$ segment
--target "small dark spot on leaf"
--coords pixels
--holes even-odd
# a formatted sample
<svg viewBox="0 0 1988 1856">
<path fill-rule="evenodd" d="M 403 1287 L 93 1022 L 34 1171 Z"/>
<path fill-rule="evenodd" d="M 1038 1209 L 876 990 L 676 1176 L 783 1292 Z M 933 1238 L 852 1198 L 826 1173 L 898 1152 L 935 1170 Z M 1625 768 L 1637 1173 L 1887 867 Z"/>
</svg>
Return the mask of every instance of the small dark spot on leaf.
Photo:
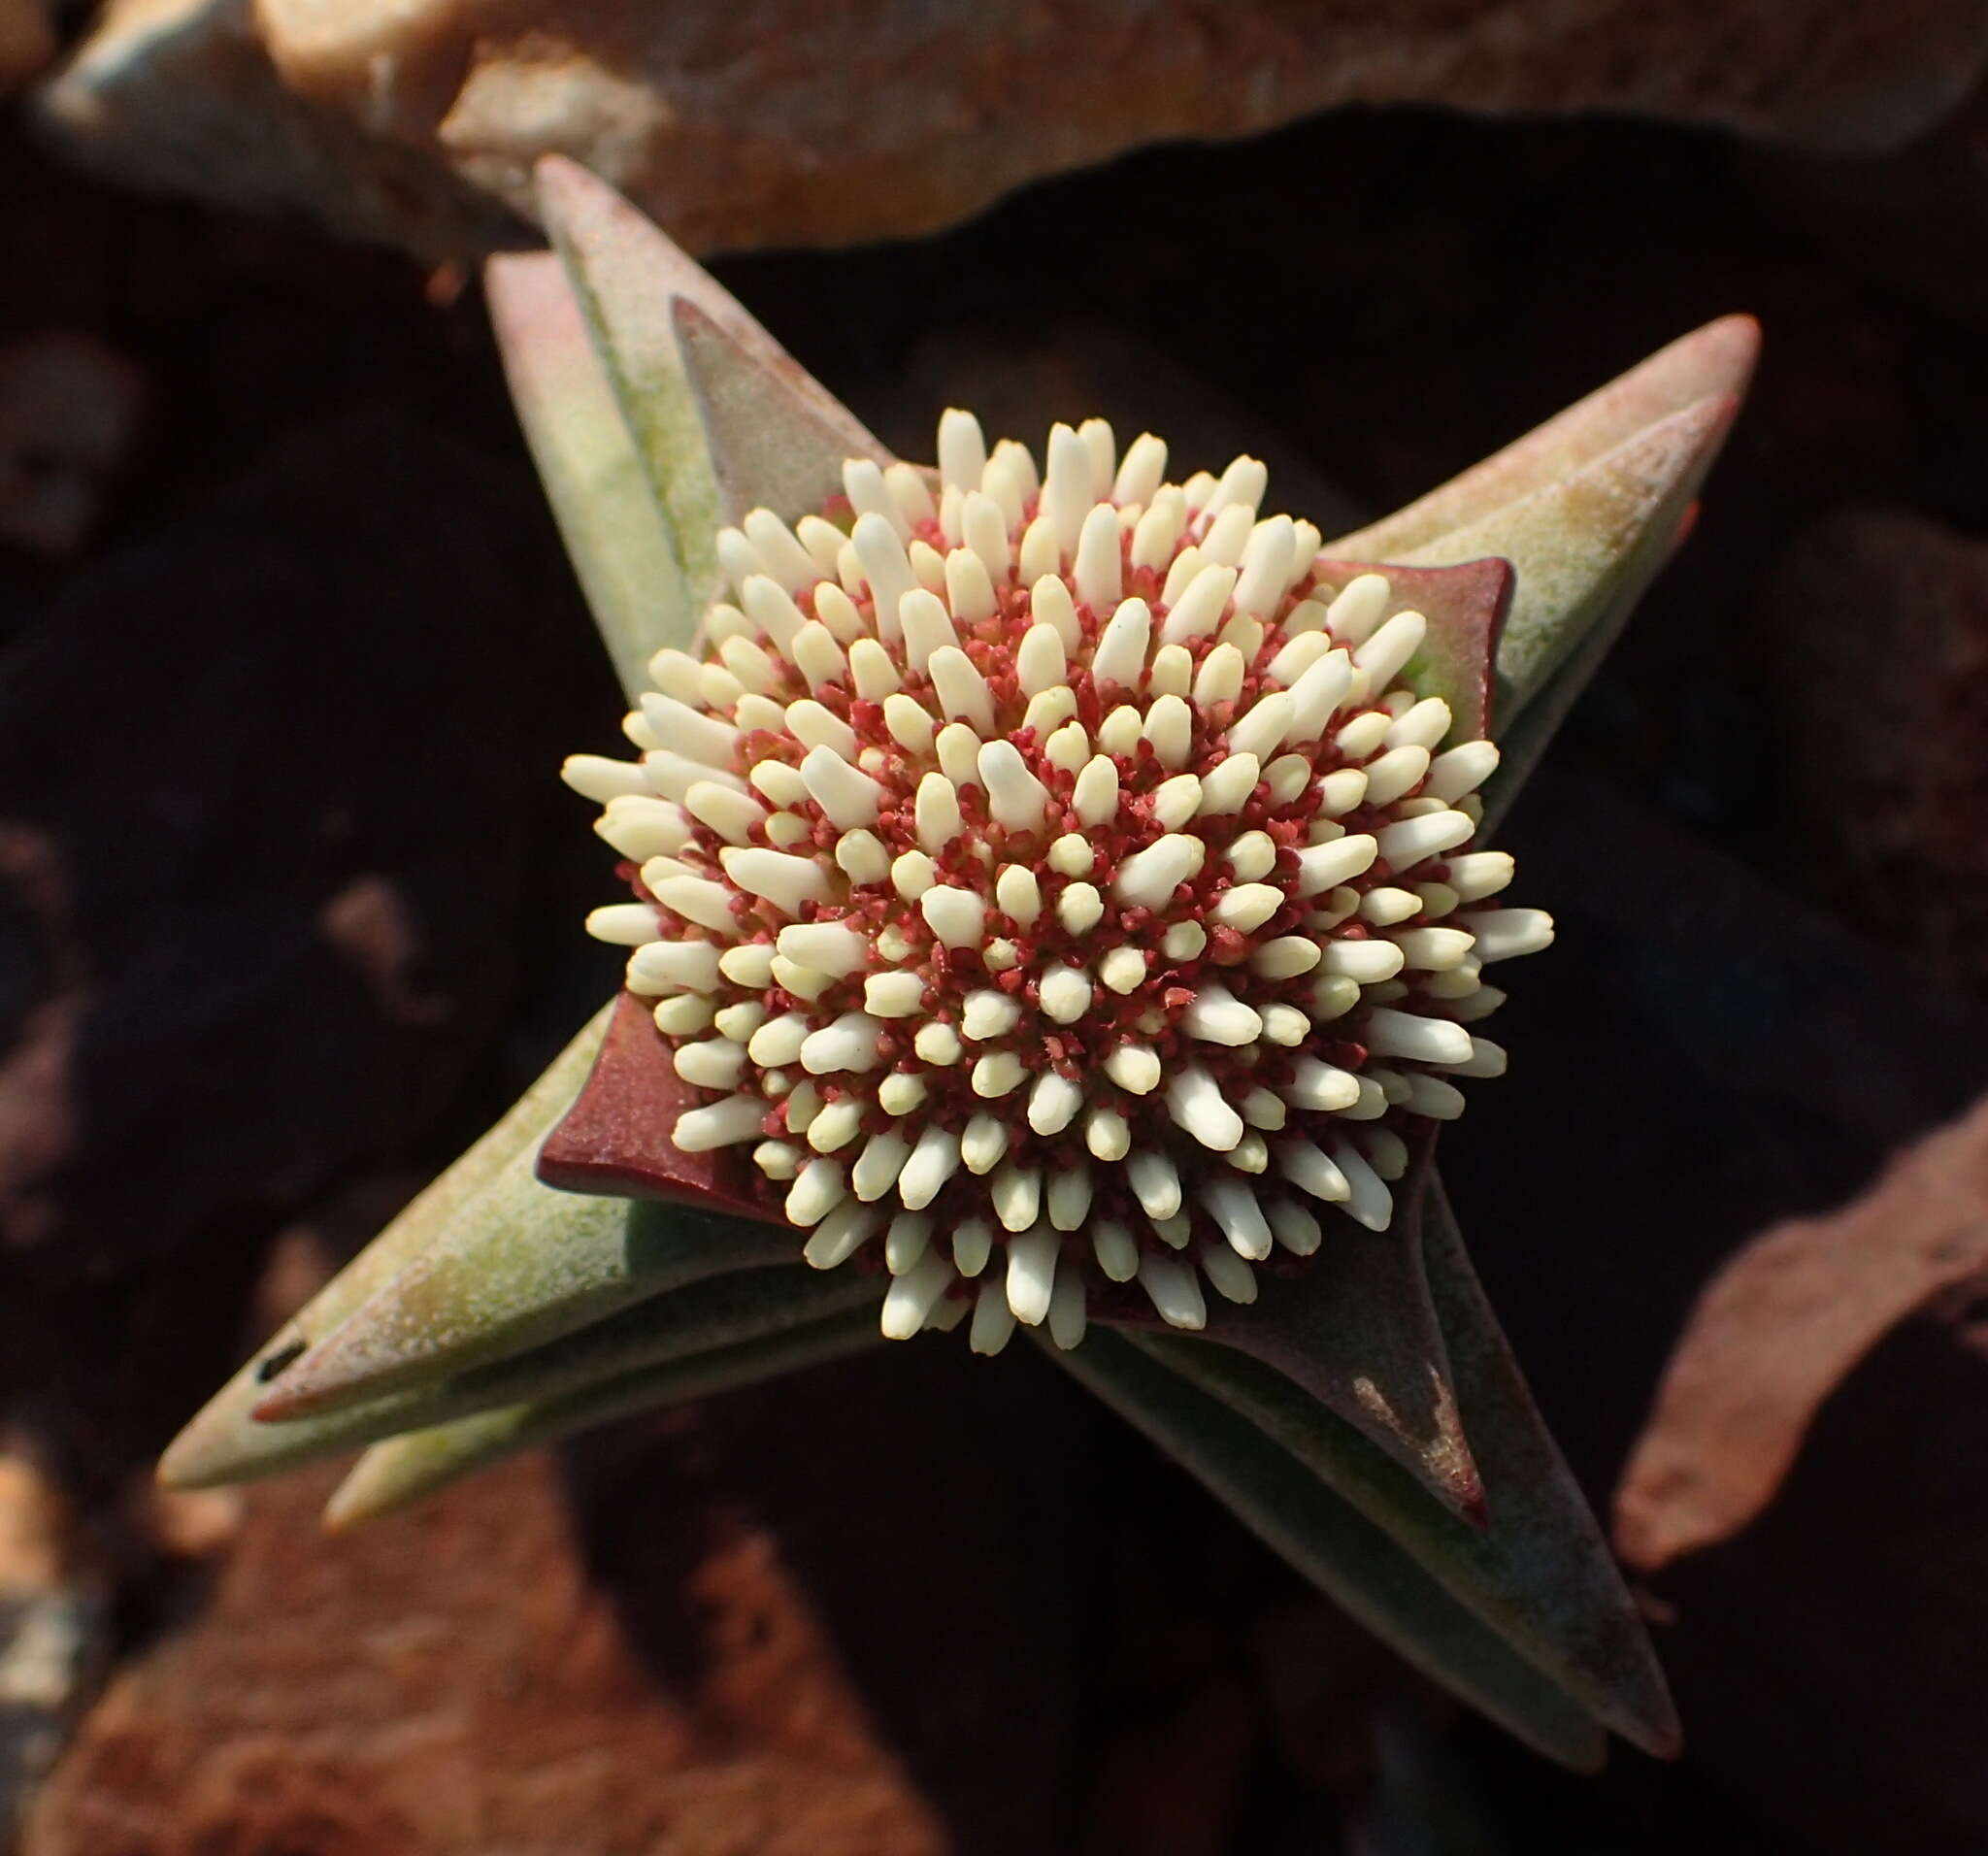
<svg viewBox="0 0 1988 1856">
<path fill-rule="evenodd" d="M 255 1373 L 258 1383 L 267 1384 L 290 1366 L 308 1350 L 308 1342 L 299 1339 L 277 1349 L 258 1362 Z"/>
</svg>

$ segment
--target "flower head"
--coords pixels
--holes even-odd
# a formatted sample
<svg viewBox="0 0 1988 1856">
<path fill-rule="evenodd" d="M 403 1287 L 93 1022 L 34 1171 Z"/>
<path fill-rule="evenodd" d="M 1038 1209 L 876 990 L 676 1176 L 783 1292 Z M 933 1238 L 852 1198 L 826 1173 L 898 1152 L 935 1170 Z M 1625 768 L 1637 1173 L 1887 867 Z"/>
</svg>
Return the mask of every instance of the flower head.
<svg viewBox="0 0 1988 1856">
<path fill-rule="evenodd" d="M 1103 420 L 1051 431 L 1045 467 L 955 410 L 940 422 L 938 483 L 908 464 L 847 463 L 845 500 L 792 527 L 763 509 L 718 538 L 735 599 L 707 613 L 703 659 L 665 649 L 628 728 L 640 764 L 575 756 L 565 778 L 606 808 L 596 829 L 621 853 L 638 900 L 594 911 L 590 932 L 630 947 L 628 989 L 649 997 L 679 1078 L 710 1096 L 675 1123 L 679 1149 L 748 1146 L 819 1268 L 878 1248 L 893 1278 L 881 1321 L 898 1338 L 973 1313 L 973 1345 L 993 1352 L 1021 1320 L 1075 1345 L 1093 1291 L 1135 1279 L 1165 1322 L 1202 1327 L 1206 1285 L 1234 1303 L 1256 1298 L 1256 1264 L 1316 1249 L 1331 1212 L 1385 1229 L 1417 1128 L 1461 1112 L 1458 1078 L 1498 1076 L 1505 1053 L 1470 1029 L 1503 999 L 1481 968 L 1551 940 L 1543 913 L 1498 906 L 1512 860 L 1472 846 L 1492 744 L 1450 741 L 1451 709 L 1403 680 L 1426 629 L 1376 572 L 1334 578 L 1310 523 L 1258 513 L 1267 474 L 1254 458 L 1167 483 L 1165 445 L 1143 435 L 1120 457 Z"/>
</svg>

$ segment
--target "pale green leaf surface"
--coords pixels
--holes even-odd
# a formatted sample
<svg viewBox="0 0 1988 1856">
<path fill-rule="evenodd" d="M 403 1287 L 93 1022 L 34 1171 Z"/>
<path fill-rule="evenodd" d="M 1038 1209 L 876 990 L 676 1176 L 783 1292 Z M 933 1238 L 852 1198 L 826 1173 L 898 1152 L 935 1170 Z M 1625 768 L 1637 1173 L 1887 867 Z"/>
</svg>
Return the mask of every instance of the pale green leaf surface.
<svg viewBox="0 0 1988 1856">
<path fill-rule="evenodd" d="M 1391 514 L 1326 547 L 1327 552 L 1375 561 L 1469 557 L 1460 550 L 1437 557 L 1426 550 L 1509 506 L 1569 479 L 1649 427 L 1705 399 L 1742 395 L 1758 357 L 1760 329 L 1751 316 L 1731 315 L 1689 333 L 1460 475 Z"/>
<path fill-rule="evenodd" d="M 832 1360 L 882 1342 L 874 1307 L 867 1303 L 837 1315 L 590 1385 L 556 1398 L 501 1408 L 430 1429 L 395 1437 L 369 1448 L 327 1505 L 326 1523 L 333 1527 L 348 1527 L 410 1504 L 496 1460 L 615 1418 L 736 1388 Z"/>
<path fill-rule="evenodd" d="M 874 1310 L 881 1296 L 881 1283 L 853 1271 L 818 1272 L 797 1263 L 761 1269 L 727 1272 L 653 1297 L 540 1346 L 457 1374 L 414 1383 L 366 1402 L 286 1420 L 238 1423 L 212 1444 L 183 1482 L 213 1485 L 252 1479 L 398 1434 L 442 1425 L 493 1408 L 568 1397 L 591 1385 L 794 1328 L 859 1307 Z"/>
<path fill-rule="evenodd" d="M 722 1272 L 791 1262 L 793 1234 L 784 1227 L 704 1212 L 682 1205 L 557 1191 L 537 1180 L 535 1145 L 518 1154 L 412 1265 L 282 1376 L 264 1409 L 286 1416 L 362 1402 L 416 1381 L 452 1375 L 539 1346 L 641 1301 Z"/>
<path fill-rule="evenodd" d="M 263 1429 L 250 1414 L 272 1389 L 263 1363 L 322 1340 L 390 1283 L 453 1226 L 520 1153 L 535 1153 L 546 1134 L 564 1112 L 592 1066 L 613 1004 L 598 1011 L 503 1117 L 416 1197 L 401 1213 L 247 1362 L 182 1431 L 161 1459 L 157 1474 L 169 1486 L 194 1486 L 230 1476 L 220 1473 L 253 1447 L 252 1436 Z"/>
<path fill-rule="evenodd" d="M 770 363 L 737 341 L 697 305 L 685 299 L 675 304 L 675 318 L 686 376 L 696 399 L 716 478 L 721 517 L 736 524 L 750 510 L 764 505 L 791 523 L 842 491 L 842 464 L 853 455 L 888 462 L 887 454 L 869 435 L 852 450 L 846 418 L 829 418 L 812 397 L 795 390 L 792 381 L 801 372 L 792 361 Z"/>
<path fill-rule="evenodd" d="M 845 455 L 873 455 L 876 442 L 850 414 L 796 364 L 731 294 L 614 190 L 569 159 L 547 155 L 535 170 L 536 195 L 545 227 L 563 262 L 667 517 L 682 575 L 687 603 L 656 645 L 688 646 L 699 614 L 719 589 L 714 539 L 721 518 L 718 487 L 692 392 L 685 379 L 672 310 L 676 299 L 695 304 L 744 350 L 766 361 L 828 423 L 844 430 Z"/>
<path fill-rule="evenodd" d="M 688 594 L 660 505 L 601 364 L 564 270 L 552 252 L 496 255 L 485 266 L 485 290 L 514 405 L 567 551 L 624 692 L 632 698 L 647 684 L 646 663 L 656 649 L 684 631 L 679 615 L 689 610 Z"/>
</svg>

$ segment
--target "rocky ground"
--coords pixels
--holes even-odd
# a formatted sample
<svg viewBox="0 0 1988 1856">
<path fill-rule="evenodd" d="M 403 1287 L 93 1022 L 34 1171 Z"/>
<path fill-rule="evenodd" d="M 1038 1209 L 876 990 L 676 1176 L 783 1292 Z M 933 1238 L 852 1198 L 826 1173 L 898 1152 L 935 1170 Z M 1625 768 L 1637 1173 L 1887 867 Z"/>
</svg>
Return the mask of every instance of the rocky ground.
<svg viewBox="0 0 1988 1856">
<path fill-rule="evenodd" d="M 851 1363 L 584 1440 L 336 1543 L 315 1536 L 321 1479 L 170 1502 L 149 1492 L 149 1459 L 248 1345 L 515 1092 L 613 979 L 575 928 L 597 878 L 591 840 L 548 775 L 563 750 L 612 739 L 617 704 L 513 429 L 470 266 L 337 242 L 304 224 L 116 190 L 9 136 L 1 160 L 0 383 L 0 1783 L 23 1856 L 816 1856 L 1474 1851 L 1974 1852 L 1988 1842 L 1983 1698 L 1988 1163 L 1975 1100 L 1988 1084 L 1988 864 L 1981 856 L 1988 701 L 1982 106 L 1970 105 L 1898 152 L 1801 153 L 1649 122 L 1480 122 L 1418 109 L 1350 112 L 1212 149 L 1157 149 L 1048 182 L 922 242 L 721 262 L 722 277 L 881 436 L 915 452 L 949 398 L 1021 433 L 1097 410 L 1218 461 L 1248 444 L 1290 503 L 1328 526 L 1398 504 L 1676 334 L 1731 308 L 1763 317 L 1769 358 L 1689 547 L 1657 588 L 1509 827 L 1528 888 L 1562 929 L 1508 1009 L 1514 1070 L 1444 1143 L 1478 1264 L 1569 1454 L 1644 1581 L 1691 1743 L 1674 1767 L 1621 1756 L 1599 1783 L 1559 1777 L 1433 1697 L 1153 1453 L 1026 1350 L 993 1370 L 942 1346 Z"/>
</svg>

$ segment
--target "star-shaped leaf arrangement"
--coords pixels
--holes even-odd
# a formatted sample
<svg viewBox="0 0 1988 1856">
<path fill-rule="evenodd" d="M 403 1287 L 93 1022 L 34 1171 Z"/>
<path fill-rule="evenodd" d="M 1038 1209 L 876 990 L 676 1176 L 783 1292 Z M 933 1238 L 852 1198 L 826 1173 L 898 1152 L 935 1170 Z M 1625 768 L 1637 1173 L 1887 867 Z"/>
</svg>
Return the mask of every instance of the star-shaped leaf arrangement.
<svg viewBox="0 0 1988 1856">
<path fill-rule="evenodd" d="M 160 1468 L 174 1485 L 224 1484 L 366 1445 L 328 1515 L 341 1527 L 387 1511 L 506 1453 L 605 1419 L 962 1323 L 981 1353 L 1024 1330 L 1406 1657 L 1553 1759 L 1592 1768 L 1611 1732 L 1655 1754 L 1675 1750 L 1677 1722 L 1637 1612 L 1485 1305 L 1432 1163 L 1436 1132 L 1505 1055 L 1472 1028 L 1500 999 L 1480 969 L 1551 938 L 1543 915 L 1494 902 L 1511 860 L 1478 849 L 1647 582 L 1679 540 L 1750 373 L 1758 336 L 1745 317 L 1711 323 L 1397 515 L 1330 544 L 1303 520 L 1259 516 L 1260 464 L 1166 483 L 1164 445 L 1144 436 L 1122 454 L 1102 421 L 1052 431 L 1045 464 L 948 412 L 936 472 L 897 462 L 657 228 L 584 171 L 551 158 L 538 180 L 554 251 L 493 259 L 487 288 L 524 430 L 633 713 L 638 764 L 578 756 L 567 778 L 597 803 L 635 901 L 596 911 L 593 932 L 630 947 L 629 982 L 509 1113 L 290 1322 L 183 1431 Z"/>
</svg>

